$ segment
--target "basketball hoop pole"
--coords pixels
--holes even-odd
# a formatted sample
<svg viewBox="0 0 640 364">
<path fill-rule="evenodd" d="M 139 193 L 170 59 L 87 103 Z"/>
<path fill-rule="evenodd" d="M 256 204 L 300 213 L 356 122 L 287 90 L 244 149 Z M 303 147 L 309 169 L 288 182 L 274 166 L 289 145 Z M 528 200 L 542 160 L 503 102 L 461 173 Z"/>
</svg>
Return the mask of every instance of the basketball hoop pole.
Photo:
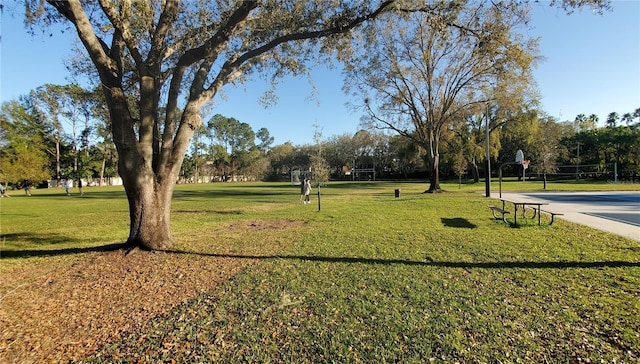
<svg viewBox="0 0 640 364">
<path fill-rule="evenodd" d="M 487 101 L 486 106 L 486 110 L 485 115 L 486 121 L 485 140 L 486 138 L 485 149 L 485 179 L 486 197 L 491 197 L 491 190 L 490 181 L 491 177 L 490 164 L 490 159 L 489 152 L 490 154 L 489 137 L 489 124 L 490 120 L 489 113 L 489 104 Z"/>
<path fill-rule="evenodd" d="M 531 161 L 527 160 L 523 160 L 521 164 L 522 164 L 523 169 L 522 176 L 523 182 L 525 181 L 526 177 L 526 171 L 528 168 L 529 162 Z"/>
</svg>

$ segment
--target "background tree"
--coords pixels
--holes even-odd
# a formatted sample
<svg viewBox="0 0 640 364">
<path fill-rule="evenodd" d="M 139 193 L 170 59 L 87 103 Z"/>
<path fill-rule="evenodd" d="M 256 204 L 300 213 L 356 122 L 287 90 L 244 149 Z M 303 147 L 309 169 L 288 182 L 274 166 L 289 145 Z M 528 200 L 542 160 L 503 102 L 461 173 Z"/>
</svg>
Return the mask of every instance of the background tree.
<svg viewBox="0 0 640 364">
<path fill-rule="evenodd" d="M 463 152 L 461 150 L 456 156 L 454 160 L 453 167 L 454 172 L 458 176 L 459 180 L 459 188 L 461 187 L 462 181 L 462 177 L 466 172 L 468 164 Z"/>
<path fill-rule="evenodd" d="M 51 125 L 52 131 L 48 138 L 52 139 L 54 145 L 48 152 L 55 157 L 55 171 L 54 176 L 57 181 L 64 177 L 77 179 L 76 185 L 81 186 L 80 179 L 89 180 L 98 174 L 103 174 L 100 158 L 100 153 L 90 153 L 96 141 L 94 135 L 99 125 L 104 132 L 105 127 L 105 109 L 100 107 L 104 100 L 100 92 L 83 89 L 78 84 L 58 85 L 47 84 L 38 88 L 30 93 L 29 97 L 35 108 L 42 116 L 43 120 Z M 103 139 L 106 134 L 102 133 Z"/>
<path fill-rule="evenodd" d="M 506 124 L 500 130 L 500 142 L 501 146 L 499 155 L 497 159 L 499 164 L 507 162 L 514 162 L 517 150 L 522 150 L 526 159 L 531 160 L 535 159 L 532 155 L 534 149 L 537 142 L 536 136 L 540 134 L 540 124 L 538 120 L 537 111 L 531 110 L 514 117 L 514 121 Z M 523 167 L 520 165 L 506 165 L 503 172 L 510 170 L 521 179 L 523 172 Z"/>
<path fill-rule="evenodd" d="M 72 136 L 71 144 L 73 149 L 73 176 L 79 189 L 81 197 L 83 194 L 83 181 L 92 175 L 90 171 L 87 167 L 89 163 L 89 151 L 90 145 L 89 140 L 91 136 L 92 128 L 92 111 L 96 100 L 92 93 L 82 88 L 76 84 L 69 84 L 59 88 L 59 96 L 64 117 L 67 121 L 71 128 Z"/>
<path fill-rule="evenodd" d="M 50 123 L 51 127 L 51 136 L 54 142 L 54 147 L 48 151 L 55 159 L 55 171 L 54 178 L 58 181 L 62 178 L 61 174 L 62 166 L 62 144 L 65 137 L 65 132 L 61 120 L 63 112 L 61 104 L 62 86 L 50 84 L 46 84 L 38 88 L 30 93 L 30 97 L 34 105 L 42 115 L 44 119 Z"/>
<path fill-rule="evenodd" d="M 295 148 L 291 142 L 286 143 L 274 146 L 269 152 L 268 157 L 270 166 L 269 179 L 272 180 L 277 181 L 283 178 L 290 179 L 290 172 L 296 167 L 295 156 Z"/>
<path fill-rule="evenodd" d="M 191 145 L 192 147 L 192 153 L 194 176 L 194 183 L 200 183 L 200 176 L 199 174 L 207 158 L 207 155 L 202 153 L 206 150 L 206 145 L 204 140 L 208 135 L 210 131 L 205 125 L 199 126 L 194 133 Z"/>
<path fill-rule="evenodd" d="M 256 136 L 260 142 L 257 146 L 259 150 L 260 150 L 265 154 L 267 154 L 269 150 L 275 139 L 271 136 L 267 128 L 260 128 L 256 134 Z"/>
<path fill-rule="evenodd" d="M 323 150 L 322 129 L 318 125 L 314 125 L 314 131 L 315 153 L 310 154 L 309 157 L 311 176 L 311 179 L 315 181 L 318 187 L 319 186 L 325 183 L 329 180 L 330 171 L 330 167 L 323 155 Z"/>
<path fill-rule="evenodd" d="M 488 102 L 486 89 L 505 87 L 506 81 L 526 84 L 530 79 L 530 68 L 533 64 L 536 47 L 535 42 L 523 40 L 516 32 L 516 27 L 522 26 L 526 19 L 526 10 L 515 3 L 475 2 L 470 4 L 458 3 L 434 3 L 428 13 L 410 13 L 401 19 L 391 16 L 379 18 L 378 30 L 368 34 L 358 46 L 361 50 L 352 60 L 354 67 L 347 66 L 352 80 L 357 87 L 356 91 L 365 101 L 364 107 L 368 121 L 378 127 L 388 128 L 403 136 L 412 139 L 425 150 L 430 172 L 430 184 L 427 192 L 439 192 L 440 140 L 448 126 L 457 118 L 461 118 L 468 108 Z"/>
<path fill-rule="evenodd" d="M 110 130 L 110 122 L 103 93 L 95 89 L 93 93 L 96 101 L 93 107 L 93 114 L 96 120 L 95 129 L 95 133 L 99 140 L 94 146 L 96 153 L 96 158 L 99 162 L 98 179 L 99 186 L 105 185 L 105 178 L 110 179 L 117 176 L 117 167 L 118 163 L 117 154 Z"/>
<path fill-rule="evenodd" d="M 597 115 L 592 114 L 588 117 L 584 114 L 578 114 L 574 120 L 573 124 L 576 132 L 589 130 L 593 130 L 597 128 L 597 123 L 599 119 Z"/>
<path fill-rule="evenodd" d="M 369 131 L 362 129 L 354 134 L 352 141 L 354 147 L 353 168 L 361 169 L 368 168 L 375 168 L 375 160 L 374 156 L 375 150 L 375 144 L 373 136 Z M 370 178 L 366 174 L 364 178 Z"/>
<path fill-rule="evenodd" d="M 624 113 L 621 118 L 621 121 L 625 123 L 625 125 L 629 126 L 632 124 L 633 120 L 633 114 L 629 112 L 628 113 Z"/>
<path fill-rule="evenodd" d="M 325 150 L 324 156 L 332 171 L 334 178 L 338 179 L 345 178 L 347 171 L 353 168 L 354 158 L 356 154 L 356 147 L 353 142 L 353 135 L 347 133 L 339 135 L 335 135 L 329 138 Z"/>
<path fill-rule="evenodd" d="M 0 136 L 2 136 L 0 143 L 0 180 L 8 185 L 10 183 L 15 186 L 20 186 L 27 180 L 37 183 L 41 181 L 50 179 L 51 174 L 48 168 L 49 160 L 47 153 L 48 147 L 46 137 L 50 130 L 50 125 L 43 121 L 40 114 L 26 101 L 22 103 L 15 101 L 3 103 L 0 115 Z"/>
<path fill-rule="evenodd" d="M 255 145 L 255 134 L 249 124 L 241 122 L 234 118 L 231 118 L 216 114 L 211 119 L 208 124 L 215 136 L 229 156 L 229 171 L 232 175 L 237 172 L 240 165 L 248 165 L 246 158 L 249 152 Z"/>
<path fill-rule="evenodd" d="M 227 170 L 227 166 L 229 165 L 231 158 L 226 148 L 219 144 L 210 144 L 210 150 L 209 155 L 212 159 L 215 166 L 216 166 L 215 171 L 211 171 L 212 178 L 214 173 L 222 177 L 221 180 L 226 181 Z"/>
<path fill-rule="evenodd" d="M 420 155 L 423 154 L 419 146 L 411 139 L 397 135 L 391 137 L 389 143 L 389 148 L 392 159 L 392 165 L 395 172 L 400 176 L 407 178 L 421 163 Z"/>
<path fill-rule="evenodd" d="M 537 118 L 538 126 L 534 131 L 533 144 L 529 147 L 531 148 L 532 172 L 542 174 L 543 180 L 543 189 L 547 188 L 547 174 L 554 173 L 558 170 L 557 165 L 557 160 L 565 154 L 566 150 L 560 146 L 560 141 L 563 135 L 563 127 L 555 121 L 551 116 L 544 115 L 541 117 Z"/>
<path fill-rule="evenodd" d="M 490 141 L 489 158 L 498 158 L 498 153 L 500 149 L 500 133 L 502 126 L 508 122 L 499 122 L 494 111 L 492 114 L 489 109 L 497 109 L 491 106 L 478 104 L 468 109 L 458 118 L 454 119 L 448 127 L 449 134 L 443 136 L 446 143 L 444 153 L 451 154 L 452 159 L 450 163 L 454 164 L 458 157 L 460 151 L 469 163 L 467 168 L 471 170 L 471 173 L 474 183 L 478 183 L 480 180 L 479 166 L 482 165 L 486 157 L 486 136 L 487 120 L 489 120 L 489 135 Z M 511 116 L 507 120 L 512 122 L 516 120 Z M 495 115 L 492 117 L 487 117 L 488 114 Z"/>
</svg>

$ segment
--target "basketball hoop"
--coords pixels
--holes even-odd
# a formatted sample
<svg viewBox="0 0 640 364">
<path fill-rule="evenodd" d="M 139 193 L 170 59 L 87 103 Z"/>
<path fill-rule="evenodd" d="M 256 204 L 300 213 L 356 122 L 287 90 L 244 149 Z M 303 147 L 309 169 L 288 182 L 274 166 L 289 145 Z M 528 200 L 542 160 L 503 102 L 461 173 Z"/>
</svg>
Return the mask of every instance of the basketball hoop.
<svg viewBox="0 0 640 364">
<path fill-rule="evenodd" d="M 518 149 L 516 153 L 515 162 L 518 164 L 523 164 L 524 159 L 524 155 L 522 151 L 522 150 Z"/>
<path fill-rule="evenodd" d="M 528 167 L 530 160 L 523 160 L 522 163 L 522 165 L 525 170 L 529 168 Z"/>
</svg>

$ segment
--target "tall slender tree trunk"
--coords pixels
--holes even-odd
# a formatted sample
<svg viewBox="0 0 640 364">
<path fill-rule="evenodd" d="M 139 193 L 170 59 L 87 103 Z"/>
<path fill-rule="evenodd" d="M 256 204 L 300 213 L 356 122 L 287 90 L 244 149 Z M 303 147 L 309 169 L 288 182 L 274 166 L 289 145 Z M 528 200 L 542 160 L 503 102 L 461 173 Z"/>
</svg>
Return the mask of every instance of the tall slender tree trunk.
<svg viewBox="0 0 640 364">
<path fill-rule="evenodd" d="M 471 162 L 472 166 L 472 174 L 474 182 L 475 183 L 479 183 L 480 179 L 479 174 L 478 165 L 477 165 L 475 157 L 473 157 Z"/>
<path fill-rule="evenodd" d="M 100 171 L 99 178 L 99 187 L 102 187 L 104 184 L 104 174 L 106 166 L 106 159 L 103 155 Z"/>
<path fill-rule="evenodd" d="M 429 144 L 426 149 L 427 151 L 429 170 L 430 168 L 430 184 L 429 189 L 424 193 L 436 193 L 443 192 L 439 185 L 439 149 L 438 142 L 439 140 L 437 136 L 438 131 L 434 130 L 429 130 Z"/>
<path fill-rule="evenodd" d="M 57 136 L 55 140 L 56 154 L 56 178 L 58 184 L 61 179 L 61 175 L 60 146 L 60 140 Z"/>
<path fill-rule="evenodd" d="M 429 189 L 424 193 L 438 193 L 443 191 L 439 185 L 439 155 L 437 154 L 429 158 L 430 174 L 430 184 Z"/>
</svg>

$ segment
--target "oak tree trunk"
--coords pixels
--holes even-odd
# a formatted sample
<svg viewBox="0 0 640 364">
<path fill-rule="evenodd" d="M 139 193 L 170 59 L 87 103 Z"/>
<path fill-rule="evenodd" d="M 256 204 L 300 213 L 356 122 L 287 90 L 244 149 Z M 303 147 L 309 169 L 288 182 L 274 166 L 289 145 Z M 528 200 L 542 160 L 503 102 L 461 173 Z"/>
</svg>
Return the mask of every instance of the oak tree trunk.
<svg viewBox="0 0 640 364">
<path fill-rule="evenodd" d="M 173 240 L 170 229 L 170 218 L 171 192 L 167 191 L 168 187 L 159 185 L 155 186 L 152 184 L 147 185 L 138 184 L 126 187 L 127 196 L 129 204 L 130 218 L 130 230 L 127 245 L 131 247 L 139 247 L 150 250 L 166 250 L 172 248 Z"/>
<path fill-rule="evenodd" d="M 175 179 L 170 177 L 160 179 L 156 178 L 150 165 L 142 158 L 137 160 L 129 156 L 129 163 L 124 162 L 120 163 L 119 168 L 129 205 L 130 219 L 130 230 L 126 245 L 132 248 L 139 247 L 148 250 L 167 250 L 173 247 L 173 239 L 170 228 L 170 216 L 171 198 L 175 184 Z"/>
</svg>

